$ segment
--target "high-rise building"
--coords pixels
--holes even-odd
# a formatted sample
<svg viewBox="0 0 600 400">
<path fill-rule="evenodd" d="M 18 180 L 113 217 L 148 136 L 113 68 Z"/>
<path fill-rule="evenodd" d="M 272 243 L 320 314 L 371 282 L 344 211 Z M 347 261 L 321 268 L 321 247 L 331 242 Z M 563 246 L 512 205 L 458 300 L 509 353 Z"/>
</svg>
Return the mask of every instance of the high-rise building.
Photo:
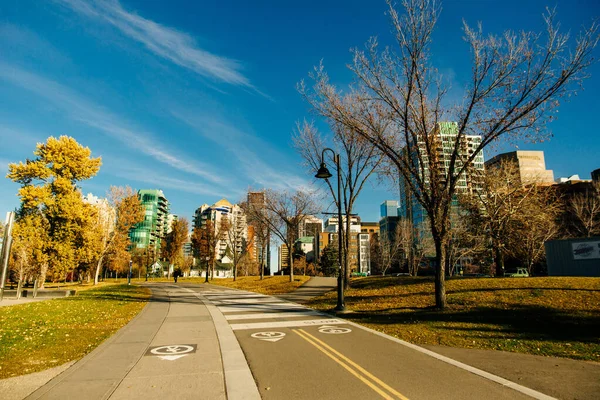
<svg viewBox="0 0 600 400">
<path fill-rule="evenodd" d="M 286 244 L 281 244 L 278 248 L 278 271 L 281 271 L 286 268 L 289 268 L 289 253 L 288 248 Z"/>
<path fill-rule="evenodd" d="M 145 215 L 144 220 L 136 225 L 130 232 L 130 237 L 132 244 L 138 248 L 151 248 L 159 254 L 162 243 L 167 233 L 168 226 L 167 222 L 169 207 L 169 203 L 162 190 L 138 190 L 138 197 L 145 210 Z"/>
<path fill-rule="evenodd" d="M 517 167 L 520 179 L 522 184 L 538 183 L 541 184 L 550 184 L 554 183 L 554 179 L 553 170 L 546 170 L 545 160 L 543 151 L 526 151 L 521 150 L 499 154 L 485 162 L 485 169 L 497 167 L 503 162 L 513 162 Z"/>
<path fill-rule="evenodd" d="M 205 229 L 208 221 L 212 221 L 213 225 L 218 232 L 223 226 L 222 222 L 225 217 L 228 223 L 228 232 L 221 232 L 221 237 L 217 240 L 216 247 L 216 260 L 224 264 L 228 264 L 232 262 L 231 255 L 226 250 L 234 251 L 238 254 L 245 252 L 248 238 L 248 231 L 245 214 L 240 206 L 231 203 L 225 199 L 222 199 L 210 206 L 206 204 L 203 205 L 196 210 L 193 221 L 195 227 L 201 229 Z"/>
<path fill-rule="evenodd" d="M 365 273 L 370 275 L 371 271 L 371 248 L 370 233 L 361 233 L 357 235 L 357 248 L 358 252 L 357 265 L 357 272 L 361 273 Z"/>
<path fill-rule="evenodd" d="M 381 218 L 390 217 L 397 217 L 398 215 L 398 210 L 399 206 L 398 201 L 394 200 L 386 200 L 381 204 L 380 208 L 380 212 Z"/>
<path fill-rule="evenodd" d="M 325 222 L 324 229 L 325 232 L 336 233 L 338 230 L 338 216 L 333 216 L 328 218 Z M 350 232 L 360 233 L 360 218 L 357 216 L 350 216 Z M 345 228 L 346 217 L 342 216 L 342 220 L 344 224 L 344 230 Z"/>
<path fill-rule="evenodd" d="M 178 216 L 174 214 L 168 214 L 166 221 L 166 230 L 167 234 L 171 233 L 173 229 L 173 226 L 174 222 L 178 220 Z"/>
<path fill-rule="evenodd" d="M 252 260 L 258 263 L 258 265 L 264 265 L 268 273 L 270 273 L 271 260 L 270 259 L 270 235 L 269 231 L 265 232 L 260 231 L 266 227 L 258 225 L 255 226 L 252 221 L 248 221 L 248 245 L 247 249 Z M 257 192 L 248 192 L 247 199 L 248 204 L 252 206 L 256 210 L 263 209 L 265 204 L 265 191 L 259 191 Z M 259 237 L 260 234 L 266 235 L 263 238 Z"/>
<path fill-rule="evenodd" d="M 458 124 L 454 122 L 439 122 L 434 140 L 436 162 L 435 166 L 442 176 L 448 176 L 451 162 L 458 136 Z M 425 226 L 426 212 L 417 201 L 408 183 L 401 179 L 400 186 L 401 196 L 400 217 L 407 218 L 416 226 Z M 460 175 L 456 187 L 456 192 L 471 193 L 481 187 L 481 173 L 484 168 L 484 158 L 483 153 L 479 152 Z M 458 156 L 455 160 L 455 171 L 463 167 L 463 161 L 473 156 L 475 151 L 481 143 L 481 137 L 477 135 L 462 135 L 458 144 Z M 421 173 L 425 186 L 430 185 L 430 161 L 427 154 L 424 141 L 419 141 L 414 149 L 420 153 L 411 155 L 418 165 L 422 159 Z"/>
</svg>

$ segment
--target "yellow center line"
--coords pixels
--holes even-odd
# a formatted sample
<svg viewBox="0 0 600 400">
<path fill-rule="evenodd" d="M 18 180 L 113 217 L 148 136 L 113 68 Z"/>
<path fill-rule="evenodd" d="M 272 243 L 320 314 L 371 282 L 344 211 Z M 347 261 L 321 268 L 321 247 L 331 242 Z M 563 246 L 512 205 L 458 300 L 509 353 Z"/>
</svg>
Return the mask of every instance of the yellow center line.
<svg viewBox="0 0 600 400">
<path fill-rule="evenodd" d="M 352 365 L 361 372 L 382 386 L 402 400 L 408 400 L 407 398 L 393 389 L 352 361 L 305 331 L 301 329 L 292 329 L 292 331 L 299 335 L 302 338 L 314 346 L 341 366 L 368 386 L 379 394 L 385 399 L 393 400 L 394 398 L 363 376 L 361 374 L 347 364 Z M 335 353 L 346 361 L 345 363 L 332 353 Z"/>
</svg>

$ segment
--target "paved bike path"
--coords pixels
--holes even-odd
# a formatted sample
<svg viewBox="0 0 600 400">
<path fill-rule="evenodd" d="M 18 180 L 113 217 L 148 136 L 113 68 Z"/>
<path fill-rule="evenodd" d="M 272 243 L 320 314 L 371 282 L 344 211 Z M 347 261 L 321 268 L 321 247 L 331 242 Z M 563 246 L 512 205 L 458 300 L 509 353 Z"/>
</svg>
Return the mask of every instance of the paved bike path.
<svg viewBox="0 0 600 400">
<path fill-rule="evenodd" d="M 279 298 L 241 291 L 205 287 L 197 289 L 218 308 L 228 321 L 244 352 L 263 399 L 337 399 L 341 398 L 428 399 L 459 399 L 472 398 L 523 399 L 530 398 L 547 399 L 551 397 L 490 374 L 462 364 L 401 341 L 332 316 L 321 314 L 297 304 L 283 301 Z"/>
</svg>

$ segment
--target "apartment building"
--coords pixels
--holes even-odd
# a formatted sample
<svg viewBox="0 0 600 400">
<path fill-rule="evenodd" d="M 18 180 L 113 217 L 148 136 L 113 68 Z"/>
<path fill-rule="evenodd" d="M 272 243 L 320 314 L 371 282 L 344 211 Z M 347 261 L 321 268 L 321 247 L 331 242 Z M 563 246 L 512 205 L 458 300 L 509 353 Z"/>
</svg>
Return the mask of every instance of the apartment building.
<svg viewBox="0 0 600 400">
<path fill-rule="evenodd" d="M 217 261 L 223 264 L 230 264 L 232 260 L 231 252 L 234 251 L 239 254 L 243 253 L 247 250 L 248 234 L 248 229 L 245 214 L 240 206 L 231 203 L 225 199 L 221 199 L 212 205 L 204 204 L 195 211 L 193 221 L 194 227 L 201 229 L 205 229 L 208 221 L 211 221 L 219 235 L 215 248 Z M 226 219 L 227 231 L 223 232 L 219 232 L 224 226 L 224 219 Z"/>
<path fill-rule="evenodd" d="M 130 232 L 130 238 L 133 246 L 140 248 L 150 248 L 154 250 L 156 254 L 160 254 L 160 249 L 164 242 L 168 228 L 169 203 L 162 190 L 154 189 L 138 190 L 138 197 L 145 210 L 144 220 L 136 225 Z"/>
</svg>

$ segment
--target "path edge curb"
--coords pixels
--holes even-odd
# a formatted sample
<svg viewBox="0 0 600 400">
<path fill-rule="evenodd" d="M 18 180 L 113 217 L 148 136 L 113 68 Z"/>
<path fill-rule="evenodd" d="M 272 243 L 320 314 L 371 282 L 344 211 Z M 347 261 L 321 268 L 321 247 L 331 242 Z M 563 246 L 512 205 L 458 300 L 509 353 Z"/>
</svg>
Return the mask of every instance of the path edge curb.
<svg viewBox="0 0 600 400">
<path fill-rule="evenodd" d="M 233 331 L 225 318 L 215 305 L 214 305 L 200 293 L 187 288 L 185 289 L 195 294 L 203 303 L 207 308 L 213 320 L 219 342 L 225 379 L 225 387 L 228 400 L 260 400 L 261 398 L 259 391 L 245 356 Z"/>
</svg>

